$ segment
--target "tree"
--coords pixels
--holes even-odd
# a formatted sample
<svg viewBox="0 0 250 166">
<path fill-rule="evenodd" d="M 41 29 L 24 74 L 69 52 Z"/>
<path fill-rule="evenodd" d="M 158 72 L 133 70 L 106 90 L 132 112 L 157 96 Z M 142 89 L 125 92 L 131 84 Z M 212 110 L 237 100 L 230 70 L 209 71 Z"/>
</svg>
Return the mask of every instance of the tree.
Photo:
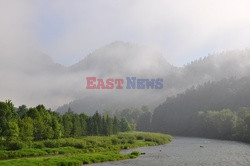
<svg viewBox="0 0 250 166">
<path fill-rule="evenodd" d="M 18 138 L 19 130 L 16 120 L 17 119 L 17 115 L 13 104 L 10 100 L 5 101 L 7 102 L 0 102 L 0 133 L 1 141 L 5 139 L 8 140 L 14 140 Z"/>
<path fill-rule="evenodd" d="M 142 131 L 150 131 L 151 127 L 151 123 L 152 113 L 150 112 L 148 107 L 147 106 L 143 106 L 142 109 L 141 109 L 143 113 L 140 115 L 137 121 L 136 129 Z"/>
<path fill-rule="evenodd" d="M 4 102 L 0 102 L 0 136 L 2 141 L 6 135 L 5 132 L 7 130 L 8 126 L 8 120 L 10 119 L 9 114 L 10 114 L 8 108 L 7 104 Z"/>
<path fill-rule="evenodd" d="M 81 136 L 82 131 L 81 126 L 80 119 L 78 115 L 76 114 L 74 114 L 72 120 L 72 131 L 71 135 L 74 137 L 78 137 Z"/>
<path fill-rule="evenodd" d="M 92 131 L 93 129 L 92 133 L 93 131 L 93 135 L 99 135 L 101 133 L 103 125 L 102 127 L 101 122 L 101 116 L 98 112 L 97 110 L 96 112 L 92 117 L 93 126 Z"/>
<path fill-rule="evenodd" d="M 19 128 L 19 138 L 23 141 L 32 141 L 34 139 L 33 132 L 34 128 L 33 126 L 33 122 L 31 118 L 29 117 L 25 117 L 22 119 L 20 119 L 18 124 Z"/>
<path fill-rule="evenodd" d="M 38 110 L 40 117 L 41 123 L 43 123 L 44 129 L 44 131 L 42 133 L 42 138 L 45 139 L 52 139 L 54 135 L 52 127 L 52 122 L 51 111 L 46 109 L 44 105 L 39 105 L 35 108 Z"/>
<path fill-rule="evenodd" d="M 17 110 L 17 113 L 20 118 L 22 118 L 24 115 L 25 117 L 25 115 L 28 111 L 28 109 L 26 105 L 21 105 L 23 106 L 19 106 Z"/>
<path fill-rule="evenodd" d="M 63 134 L 66 138 L 71 136 L 71 133 L 73 126 L 71 113 L 67 113 L 63 115 L 62 121 L 64 130 L 64 134 Z"/>
<path fill-rule="evenodd" d="M 129 131 L 131 130 L 131 128 L 128 122 L 125 118 L 122 118 L 120 122 L 120 126 L 119 124 L 120 128 L 119 130 L 122 132 Z"/>
<path fill-rule="evenodd" d="M 79 115 L 81 127 L 81 134 L 82 136 L 86 136 L 87 134 L 87 122 L 86 121 L 88 117 L 85 113 L 82 113 Z"/>
<path fill-rule="evenodd" d="M 117 116 L 114 116 L 113 125 L 113 134 L 117 134 L 118 133 L 119 123 L 117 118 L 115 117 Z"/>
<path fill-rule="evenodd" d="M 106 121 L 107 133 L 105 134 L 110 135 L 113 133 L 113 127 L 112 120 L 107 114 L 106 119 Z"/>
<path fill-rule="evenodd" d="M 52 124 L 53 134 L 54 132 L 53 138 L 56 139 L 61 138 L 62 134 L 60 122 L 59 124 L 57 117 L 53 116 L 52 119 Z"/>
<path fill-rule="evenodd" d="M 17 141 L 19 137 L 19 128 L 17 123 L 16 120 L 10 120 L 8 123 L 8 127 L 6 131 L 6 141 L 8 142 L 13 141 Z"/>
<path fill-rule="evenodd" d="M 87 135 L 94 135 L 93 130 L 93 125 L 94 127 L 93 122 L 93 121 L 92 117 L 88 117 L 86 120 L 87 128 L 86 126 L 87 130 Z"/>
<path fill-rule="evenodd" d="M 40 116 L 38 111 L 37 108 L 28 108 L 30 109 L 26 112 L 26 116 L 27 116 L 33 119 L 38 118 Z"/>
<path fill-rule="evenodd" d="M 44 140 L 45 138 L 44 136 L 46 131 L 46 127 L 41 118 L 39 117 L 38 117 L 33 120 L 34 132 L 34 140 Z"/>
</svg>

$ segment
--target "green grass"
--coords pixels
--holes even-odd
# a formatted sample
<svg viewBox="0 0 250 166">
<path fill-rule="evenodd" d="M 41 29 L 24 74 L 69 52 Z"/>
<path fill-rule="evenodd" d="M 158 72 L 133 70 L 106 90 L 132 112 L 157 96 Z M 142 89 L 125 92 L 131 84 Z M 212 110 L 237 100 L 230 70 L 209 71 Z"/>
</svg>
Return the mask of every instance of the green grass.
<svg viewBox="0 0 250 166">
<path fill-rule="evenodd" d="M 2 161 L 1 160 L 0 165 L 11 166 L 15 165 L 16 166 L 37 166 L 41 165 L 58 166 L 78 165 L 96 163 L 108 161 L 116 161 L 120 160 L 136 158 L 138 155 L 139 157 L 139 152 L 132 152 L 131 154 L 123 155 L 122 155 L 118 152 L 104 152 L 102 153 L 95 153 L 89 154 L 91 153 L 85 154 L 78 154 L 66 156 L 47 157 L 39 158 L 33 158 L 15 159 Z"/>
<path fill-rule="evenodd" d="M 137 152 L 133 152 L 127 155 L 122 155 L 118 152 L 123 149 L 127 149 L 146 146 L 152 146 L 169 143 L 173 138 L 169 135 L 157 133 L 141 132 L 125 132 L 110 136 L 89 136 L 81 138 L 65 138 L 56 140 L 52 140 L 38 141 L 32 143 L 24 149 L 13 151 L 4 150 L 0 151 L 0 165 L 18 165 L 22 166 L 31 165 L 78 165 L 101 162 L 110 161 L 114 161 L 132 158 L 136 158 L 141 153 Z"/>
</svg>

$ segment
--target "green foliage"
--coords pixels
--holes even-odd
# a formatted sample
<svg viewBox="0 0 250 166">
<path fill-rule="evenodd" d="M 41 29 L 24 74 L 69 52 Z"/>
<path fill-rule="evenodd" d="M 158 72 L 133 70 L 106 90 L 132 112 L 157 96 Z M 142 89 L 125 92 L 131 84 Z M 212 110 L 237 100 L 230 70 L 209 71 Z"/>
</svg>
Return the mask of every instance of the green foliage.
<svg viewBox="0 0 250 166">
<path fill-rule="evenodd" d="M 43 142 L 34 142 L 32 145 L 33 148 L 40 149 L 44 148 L 45 146 Z"/>
<path fill-rule="evenodd" d="M 5 102 L 0 102 L 0 159 L 10 159 L 5 161 L 0 161 L 0 165 L 78 165 L 90 163 L 119 160 L 123 159 L 134 158 L 138 156 L 140 152 L 133 152 L 127 155 L 122 155 L 117 151 L 121 149 L 127 149 L 137 147 L 162 144 L 168 142 L 173 138 L 170 136 L 151 133 L 133 132 L 125 132 L 127 131 L 131 131 L 131 126 L 125 117 L 120 120 L 115 116 L 113 117 L 106 114 L 102 115 L 97 112 L 92 116 L 88 116 L 83 113 L 79 115 L 74 113 L 69 109 L 69 111 L 63 115 L 61 115 L 46 108 L 42 105 L 32 108 L 28 108 L 24 105 L 16 109 L 14 107 L 10 100 Z M 152 141 L 147 141 L 135 138 L 146 138 L 150 136 Z M 66 156 L 60 156 L 52 157 L 49 155 L 57 155 L 62 153 Z M 28 157 L 37 157 L 40 156 L 39 158 L 25 158 Z M 21 159 L 12 159 L 14 158 L 23 158 Z"/>
<path fill-rule="evenodd" d="M 0 140 L 2 141 L 6 139 L 8 141 L 17 140 L 19 133 L 19 132 L 16 120 L 17 116 L 15 109 L 11 101 L 7 100 L 9 101 L 4 102 L 0 102 Z"/>
<path fill-rule="evenodd" d="M 34 141 L 31 145 L 24 145 L 22 142 L 15 142 L 12 146 L 18 143 L 22 143 L 22 147 L 27 147 L 22 149 L 18 148 L 14 148 L 11 150 L 17 149 L 21 150 L 9 151 L 0 151 L 0 159 L 2 153 L 2 158 L 13 158 L 20 157 L 35 156 L 61 154 L 67 154 L 92 152 L 101 152 L 112 151 L 121 149 L 125 149 L 144 146 L 164 144 L 169 142 L 173 139 L 170 135 L 156 133 L 134 132 L 126 132 L 122 133 L 118 133 L 117 135 L 107 136 L 89 136 L 82 138 L 63 138 L 55 140 Z M 151 138 L 151 140 L 137 140 L 136 137 Z"/>
<path fill-rule="evenodd" d="M 140 152 L 136 151 L 133 151 L 131 154 L 131 155 L 138 156 L 140 155 Z"/>
<path fill-rule="evenodd" d="M 37 158 L 19 159 L 3 161 L 0 161 L 0 164 L 4 166 L 10 166 L 14 165 L 25 166 L 47 165 L 54 166 L 59 166 L 57 165 L 64 166 L 73 166 L 87 164 L 102 162 L 109 161 L 114 161 L 127 159 L 131 158 L 135 158 L 139 156 L 138 153 L 134 152 L 130 154 L 126 155 L 122 155 L 118 152 L 104 152 L 102 153 L 82 154 L 77 154 L 65 156 L 60 156 L 48 158 L 47 157 L 41 158 Z"/>
<path fill-rule="evenodd" d="M 125 118 L 122 118 L 120 122 L 119 128 L 121 132 L 130 131 L 131 131 L 131 128 L 128 122 Z"/>
<path fill-rule="evenodd" d="M 172 97 L 167 98 L 167 100 L 156 108 L 153 114 L 151 125 L 152 131 L 165 132 L 177 135 L 195 136 L 225 139 L 237 140 L 246 142 L 250 142 L 250 130 L 248 131 L 248 117 L 250 105 L 250 87 L 249 89 L 250 81 L 250 77 L 246 77 L 239 79 L 234 78 L 228 79 L 224 79 L 218 82 L 208 82 L 202 85 L 188 89 L 185 92 Z"/>
<path fill-rule="evenodd" d="M 203 122 L 204 123 L 203 126 L 204 133 L 209 137 L 216 136 L 220 138 L 228 139 L 232 139 L 232 137 L 235 131 L 237 120 L 237 114 L 233 112 L 229 109 L 224 109 L 220 111 L 208 111 L 199 113 L 199 116 Z"/>
<path fill-rule="evenodd" d="M 53 112 L 49 109 L 46 109 L 44 105 L 39 105 L 32 108 L 27 108 L 24 104 L 16 109 L 10 100 L 5 102 L 0 102 L 0 143 L 2 144 L 7 141 L 7 142 L 14 141 L 23 141 L 28 144 L 33 141 L 39 141 L 53 139 L 65 138 L 74 137 L 76 138 L 84 136 L 93 135 L 104 135 L 108 136 L 109 135 L 116 134 L 120 131 L 129 131 L 132 129 L 126 119 L 122 119 L 121 121 L 115 117 L 112 117 L 106 114 L 102 115 L 97 112 L 92 116 L 88 116 L 82 112 L 80 115 L 75 113 L 70 110 L 63 115 L 58 114 L 60 113 Z M 45 146 L 50 146 L 48 142 L 45 142 Z M 82 145 L 77 146 L 82 148 Z"/>
<path fill-rule="evenodd" d="M 250 108 L 242 107 L 244 108 L 240 108 L 236 111 L 233 111 L 229 109 L 225 109 L 218 111 L 211 111 L 199 112 L 198 114 L 198 118 L 200 119 L 197 124 L 196 130 L 201 131 L 200 133 L 202 136 L 214 138 L 225 139 L 235 140 L 247 142 L 250 142 Z"/>
<path fill-rule="evenodd" d="M 24 143 L 23 143 L 19 141 L 12 141 L 7 144 L 7 149 L 10 150 L 17 150 L 21 149 L 25 146 Z"/>
<path fill-rule="evenodd" d="M 22 119 L 20 119 L 18 124 L 19 128 L 19 137 L 22 141 L 26 141 L 28 142 L 33 140 L 34 138 L 34 128 L 32 119 L 29 117 L 25 117 Z"/>
<path fill-rule="evenodd" d="M 47 140 L 43 142 L 45 146 L 45 147 L 52 148 L 60 147 L 60 142 L 59 142 L 56 140 Z"/>
<path fill-rule="evenodd" d="M 135 137 L 137 138 L 135 139 L 139 140 L 143 140 L 145 138 L 143 136 L 139 135 Z"/>
</svg>

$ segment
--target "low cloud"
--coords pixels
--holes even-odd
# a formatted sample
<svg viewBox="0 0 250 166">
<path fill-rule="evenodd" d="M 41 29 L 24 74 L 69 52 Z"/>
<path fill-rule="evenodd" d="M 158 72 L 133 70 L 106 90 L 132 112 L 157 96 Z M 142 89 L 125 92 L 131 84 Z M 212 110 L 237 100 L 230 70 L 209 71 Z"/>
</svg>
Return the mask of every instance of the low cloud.
<svg viewBox="0 0 250 166">
<path fill-rule="evenodd" d="M 163 56 L 174 65 L 182 65 L 201 56 L 228 49 L 249 47 L 250 22 L 249 1 L 229 1 L 223 0 L 187 1 L 183 0 L 171 1 L 160 0 L 156 2 L 152 0 L 126 1 L 109 0 L 104 2 L 100 1 L 51 1 L 9 0 L 0 2 L 0 75 L 1 79 L 0 86 L 0 100 L 11 99 L 18 105 L 23 104 L 34 105 L 42 103 L 54 108 L 60 105 L 91 94 L 83 90 L 83 81 L 86 76 L 106 76 L 98 70 L 87 70 L 80 72 L 71 72 L 69 66 L 81 60 L 89 54 L 93 53 L 97 49 L 115 41 L 120 40 L 157 49 L 156 53 L 145 48 L 138 52 L 134 60 L 126 50 L 112 50 L 114 54 L 120 55 L 123 63 L 115 69 L 109 68 L 103 64 L 105 69 L 115 76 L 123 75 L 147 75 L 149 69 L 155 68 L 149 77 L 153 77 L 155 73 L 162 75 L 171 68 L 168 63 L 160 64 L 165 60 L 158 57 Z M 241 71 L 247 72 L 248 63 L 244 63 Z M 154 98 L 164 100 L 164 97 L 153 94 Z M 173 78 L 183 74 L 179 70 Z M 125 94 L 121 92 L 123 96 L 130 96 L 133 94 Z M 170 91 L 179 92 L 174 87 Z M 98 91 L 93 96 L 103 93 Z M 213 64 L 223 62 L 223 59 Z M 238 58 L 237 64 L 242 64 Z M 125 73 L 115 72 L 120 70 Z M 137 96 L 144 96 L 143 93 Z M 173 81 L 173 86 L 177 83 Z M 64 65 L 53 63 L 56 62 Z M 166 67 L 160 68 L 161 65 Z"/>
</svg>

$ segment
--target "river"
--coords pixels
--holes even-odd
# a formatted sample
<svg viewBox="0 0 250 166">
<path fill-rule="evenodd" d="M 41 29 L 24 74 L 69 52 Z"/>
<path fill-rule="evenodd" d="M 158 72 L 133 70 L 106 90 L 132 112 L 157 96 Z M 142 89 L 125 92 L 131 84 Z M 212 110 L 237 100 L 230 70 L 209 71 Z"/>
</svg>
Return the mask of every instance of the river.
<svg viewBox="0 0 250 166">
<path fill-rule="evenodd" d="M 121 151 L 122 155 L 123 154 L 129 153 L 135 150 L 141 152 L 146 153 L 135 159 L 119 161 L 117 162 L 111 162 L 95 164 L 91 164 L 91 166 L 154 166 L 250 166 L 250 144 L 248 144 L 232 141 L 227 141 L 210 139 L 200 138 L 180 137 L 176 137 L 171 143 L 165 145 L 150 147 L 145 147 Z"/>
</svg>

